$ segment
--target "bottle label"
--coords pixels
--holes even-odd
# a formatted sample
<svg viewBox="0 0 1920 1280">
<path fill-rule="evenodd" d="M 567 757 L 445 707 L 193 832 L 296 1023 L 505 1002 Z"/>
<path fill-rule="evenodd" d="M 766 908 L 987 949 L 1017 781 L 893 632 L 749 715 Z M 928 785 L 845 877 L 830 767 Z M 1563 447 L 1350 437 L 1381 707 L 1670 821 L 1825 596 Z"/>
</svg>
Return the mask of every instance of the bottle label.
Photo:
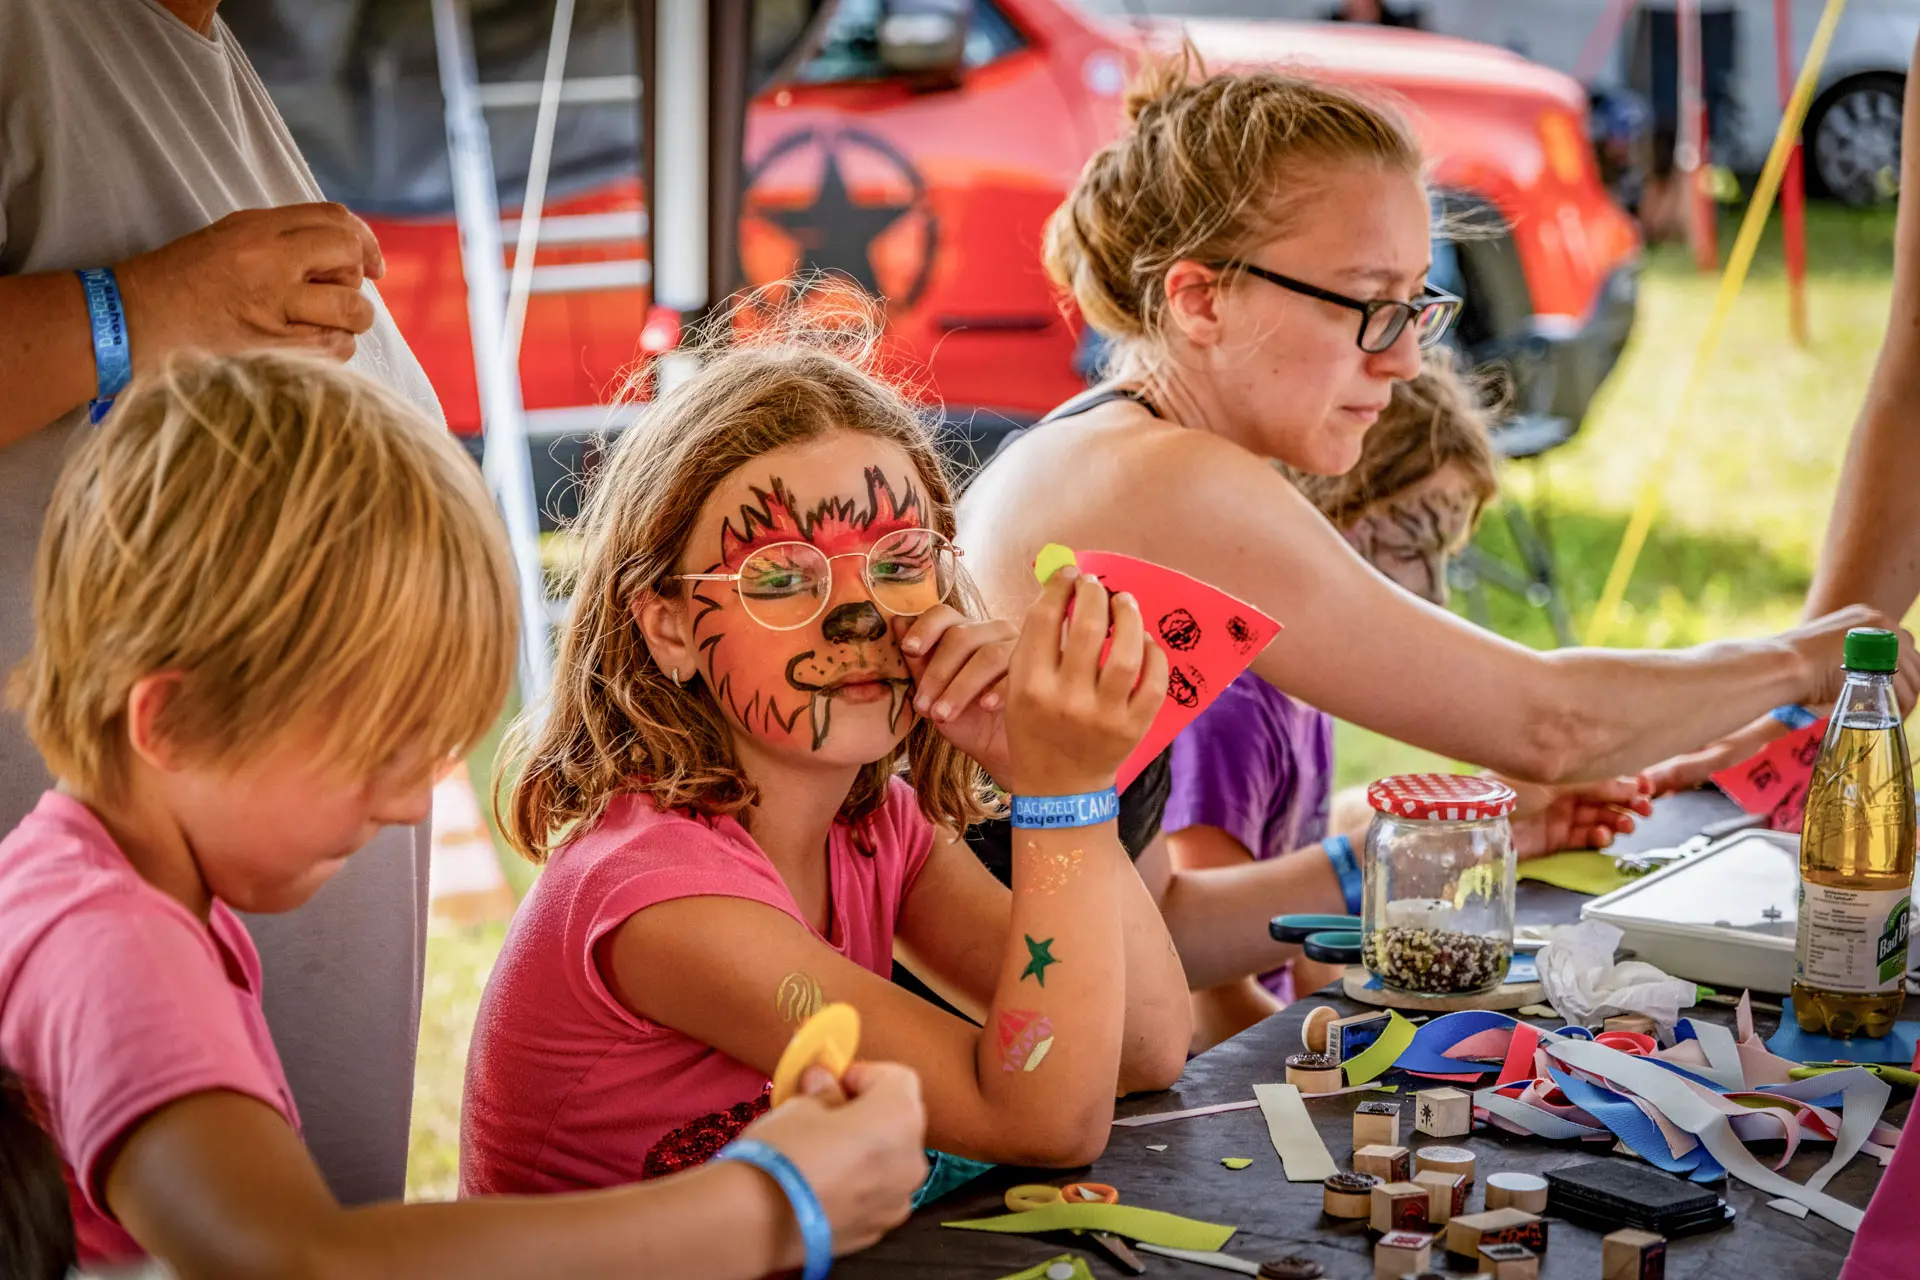
<svg viewBox="0 0 1920 1280">
<path fill-rule="evenodd" d="M 1796 953 L 1796 977 L 1809 987 L 1852 994 L 1881 994 L 1901 990 L 1907 968 L 1912 889 L 1860 890 L 1829 887 L 1801 880 Z"/>
</svg>

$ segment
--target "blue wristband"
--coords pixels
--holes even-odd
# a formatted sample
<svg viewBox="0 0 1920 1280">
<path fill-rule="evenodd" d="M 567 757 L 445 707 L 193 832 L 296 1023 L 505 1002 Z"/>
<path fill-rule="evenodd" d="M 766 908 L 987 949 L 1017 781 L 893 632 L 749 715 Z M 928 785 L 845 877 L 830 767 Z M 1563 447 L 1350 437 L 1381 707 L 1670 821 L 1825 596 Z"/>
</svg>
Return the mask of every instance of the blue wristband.
<svg viewBox="0 0 1920 1280">
<path fill-rule="evenodd" d="M 1362 910 L 1364 878 L 1350 838 L 1342 833 L 1325 838 L 1321 845 L 1329 858 L 1338 879 L 1348 913 L 1357 914 Z"/>
<path fill-rule="evenodd" d="M 96 368 L 96 394 L 89 406 L 89 421 L 97 425 L 110 409 L 114 399 L 132 379 L 132 366 L 125 314 L 115 276 L 110 268 L 95 268 L 76 271 L 82 284 L 88 310 Z"/>
<path fill-rule="evenodd" d="M 1011 802 L 1010 826 L 1020 829 L 1058 829 L 1088 827 L 1115 820 L 1119 811 L 1118 791 L 1111 787 L 1101 791 L 1070 795 L 1039 797 L 1015 795 Z"/>
<path fill-rule="evenodd" d="M 823 1280 L 830 1272 L 833 1260 L 833 1237 L 831 1224 L 818 1197 L 804 1176 L 788 1157 L 761 1140 L 741 1139 L 728 1144 L 715 1156 L 715 1160 L 733 1160 L 754 1166 L 771 1177 L 785 1195 L 798 1222 L 805 1249 L 803 1280 Z"/>
<path fill-rule="evenodd" d="M 1819 717 L 1805 707 L 1795 704 L 1786 704 L 1771 710 L 1770 716 L 1791 731 L 1797 731 L 1816 723 Z"/>
</svg>

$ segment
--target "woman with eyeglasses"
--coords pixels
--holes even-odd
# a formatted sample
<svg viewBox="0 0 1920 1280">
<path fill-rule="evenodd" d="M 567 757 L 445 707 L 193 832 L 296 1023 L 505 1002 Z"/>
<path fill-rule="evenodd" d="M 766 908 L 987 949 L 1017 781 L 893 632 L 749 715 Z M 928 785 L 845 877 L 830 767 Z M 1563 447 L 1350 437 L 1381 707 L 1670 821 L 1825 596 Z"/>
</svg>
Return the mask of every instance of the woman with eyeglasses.
<svg viewBox="0 0 1920 1280">
<path fill-rule="evenodd" d="M 1193 52 L 1149 71 L 1128 97 L 1129 128 L 1093 158 L 1047 228 L 1046 267 L 1089 323 L 1113 341 L 1108 381 L 1008 442 L 973 481 L 960 505 L 958 540 L 995 616 L 1017 617 L 1035 595 L 1034 556 L 1048 542 L 1141 556 L 1204 579 L 1276 616 L 1286 628 L 1255 662 L 1253 672 L 1303 703 L 1435 752 L 1539 784 L 1611 779 L 1707 742 L 1778 704 L 1831 700 L 1847 628 L 1891 623 L 1866 607 L 1841 611 L 1770 639 L 1719 642 L 1682 651 L 1532 651 L 1399 590 L 1372 569 L 1269 462 L 1304 473 L 1338 475 L 1354 465 L 1396 382 L 1413 379 L 1457 315 L 1459 299 L 1427 287 L 1431 230 L 1420 146 L 1399 116 L 1347 89 L 1269 72 L 1204 75 Z M 1212 984 L 1277 967 L 1296 951 L 1269 941 L 1265 922 L 1279 911 L 1357 907 L 1358 877 L 1333 848 L 1312 899 L 1265 882 L 1257 866 L 1229 885 L 1187 875 L 1168 889 L 1163 858 L 1143 862 L 1193 981 Z M 1122 827 L 1137 857 L 1157 828 L 1165 773 L 1150 769 L 1123 799 Z M 1004 832 L 985 831 L 975 847 L 1004 842 Z"/>
</svg>

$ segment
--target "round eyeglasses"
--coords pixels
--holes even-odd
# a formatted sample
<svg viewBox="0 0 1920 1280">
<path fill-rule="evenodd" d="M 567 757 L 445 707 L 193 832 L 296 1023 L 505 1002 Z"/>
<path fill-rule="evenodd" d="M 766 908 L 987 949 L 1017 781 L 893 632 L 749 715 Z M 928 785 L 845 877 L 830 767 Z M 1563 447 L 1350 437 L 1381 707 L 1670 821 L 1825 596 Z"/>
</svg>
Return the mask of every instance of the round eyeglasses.
<svg viewBox="0 0 1920 1280">
<path fill-rule="evenodd" d="M 874 603 L 884 612 L 898 616 L 916 616 L 947 600 L 956 583 L 961 550 L 940 532 L 915 527 L 889 533 L 864 552 L 847 552 L 830 556 L 809 542 L 781 542 L 757 549 L 742 562 L 738 572 L 723 574 L 699 573 L 676 575 L 683 581 L 734 583 L 747 614 L 763 627 L 777 631 L 798 629 L 812 623 L 824 612 L 833 593 L 833 560 L 860 558 L 862 578 Z"/>
<path fill-rule="evenodd" d="M 1377 354 L 1388 350 L 1411 324 L 1420 348 L 1432 347 L 1446 335 L 1460 312 L 1462 298 L 1430 287 L 1423 296 L 1407 302 L 1395 299 L 1361 300 L 1318 287 L 1250 263 L 1235 260 L 1216 264 L 1216 269 L 1238 270 L 1286 290 L 1359 312 L 1361 317 L 1355 342 L 1364 353 Z"/>
</svg>

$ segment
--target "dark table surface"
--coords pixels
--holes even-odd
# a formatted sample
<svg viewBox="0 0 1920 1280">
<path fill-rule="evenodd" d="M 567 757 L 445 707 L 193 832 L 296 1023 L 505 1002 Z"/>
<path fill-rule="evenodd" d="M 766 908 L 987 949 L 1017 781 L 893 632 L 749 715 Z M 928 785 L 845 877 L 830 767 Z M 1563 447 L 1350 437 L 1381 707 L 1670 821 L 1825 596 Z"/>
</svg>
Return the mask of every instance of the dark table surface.
<svg viewBox="0 0 1920 1280">
<path fill-rule="evenodd" d="M 1329 1280 L 1365 1280 L 1372 1275 L 1372 1240 L 1363 1223 L 1338 1223 L 1322 1215 L 1319 1183 L 1287 1183 L 1258 1108 L 1137 1128 L 1116 1128 L 1106 1153 L 1086 1172 L 998 1169 L 917 1215 L 874 1248 L 835 1267 L 842 1278 L 913 1276 L 918 1280 L 994 1280 L 1069 1250 L 1086 1255 L 1096 1277 L 1121 1275 L 1104 1257 L 1071 1236 L 1027 1237 L 944 1230 L 939 1223 L 1002 1214 L 1005 1189 L 1024 1182 L 1089 1179 L 1119 1187 L 1124 1202 L 1239 1227 L 1224 1251 L 1254 1262 L 1296 1252 L 1320 1261 Z M 1673 1280 L 1829 1280 L 1837 1274 L 1852 1235 L 1814 1215 L 1800 1220 L 1766 1207 L 1767 1197 L 1732 1178 L 1712 1188 L 1737 1210 L 1737 1221 L 1728 1228 L 1670 1241 L 1666 1273 Z M 1284 1080 L 1284 1057 L 1301 1049 L 1300 1026 L 1307 1010 L 1322 1002 L 1350 1012 L 1362 1007 L 1326 994 L 1304 999 L 1192 1061 L 1174 1090 L 1123 1100 L 1117 1114 L 1135 1116 L 1251 1099 L 1253 1084 Z M 1482 1210 L 1486 1174 L 1503 1170 L 1541 1172 L 1605 1156 L 1606 1146 L 1521 1138 L 1482 1126 L 1469 1138 L 1444 1140 L 1474 1150 L 1478 1168 L 1467 1211 Z M 1670 846 L 1735 810 L 1721 797 L 1698 794 L 1665 802 L 1622 847 Z M 1601 1234 L 1554 1218 L 1540 1272 L 1542 1280 L 1599 1280 Z M 1350 1167 L 1352 1111 L 1359 1101 L 1378 1094 L 1356 1094 L 1308 1102 L 1309 1111 L 1337 1166 Z M 1577 920 L 1582 896 L 1522 881 L 1518 913 L 1522 924 Z M 1844 1202 L 1865 1206 L 1881 1176 L 1877 1161 L 1859 1155 L 1828 1186 Z M 1228 1272 L 1142 1253 L 1148 1277 L 1224 1277 Z M 1805 1143 L 1783 1172 L 1802 1182 L 1828 1158 L 1831 1147 Z M 1689 1016 L 1731 1024 L 1731 1010 L 1703 1005 Z M 1439 1141 L 1412 1134 L 1410 1114 L 1402 1117 L 1401 1144 L 1413 1147 Z M 1771 1034 L 1779 1015 L 1765 1011 L 1755 1015 L 1759 1035 Z M 1222 1157 L 1251 1157 L 1253 1166 L 1237 1173 L 1222 1166 Z M 1445 1270 L 1444 1251 L 1436 1246 L 1434 1266 Z"/>
</svg>

